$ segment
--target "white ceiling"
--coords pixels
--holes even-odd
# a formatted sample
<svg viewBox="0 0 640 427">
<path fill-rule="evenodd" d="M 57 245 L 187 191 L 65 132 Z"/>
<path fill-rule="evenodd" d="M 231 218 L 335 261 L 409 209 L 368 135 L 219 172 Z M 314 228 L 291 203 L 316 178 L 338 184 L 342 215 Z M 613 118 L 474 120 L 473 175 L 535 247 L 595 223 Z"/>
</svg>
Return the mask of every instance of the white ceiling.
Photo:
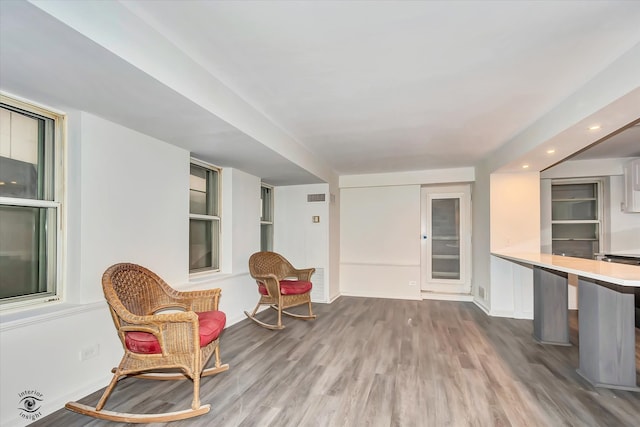
<svg viewBox="0 0 640 427">
<path fill-rule="evenodd" d="M 344 175 L 474 166 L 549 111 L 640 41 L 640 2 L 628 1 L 427 1 L 399 2 L 241 1 L 186 1 L 124 1 L 120 3 L 208 72 L 338 174 Z M 246 170 L 274 184 L 319 182 L 319 178 L 272 150 L 113 53 L 29 3 L 0 1 L 0 88 L 36 100 L 93 113 L 189 149 L 205 160 Z M 136 32 L 113 18 L 113 32 Z"/>
<path fill-rule="evenodd" d="M 592 159 L 615 158 L 640 157 L 640 123 L 638 123 L 621 131 L 596 143 L 584 150 L 571 157 L 572 160 L 583 160 Z"/>
</svg>

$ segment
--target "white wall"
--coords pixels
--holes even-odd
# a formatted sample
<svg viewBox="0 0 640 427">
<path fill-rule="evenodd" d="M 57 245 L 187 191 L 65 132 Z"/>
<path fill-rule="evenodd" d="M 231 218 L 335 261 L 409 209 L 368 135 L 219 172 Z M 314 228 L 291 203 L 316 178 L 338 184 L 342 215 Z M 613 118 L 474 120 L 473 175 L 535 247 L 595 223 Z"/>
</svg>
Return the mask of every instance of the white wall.
<svg viewBox="0 0 640 427">
<path fill-rule="evenodd" d="M 340 292 L 344 295 L 407 299 L 421 299 L 420 285 L 421 263 L 420 243 L 421 211 L 420 189 L 422 185 L 465 183 L 473 182 L 475 178 L 475 168 L 453 168 L 445 169 L 344 176 L 340 178 Z"/>
<path fill-rule="evenodd" d="M 490 220 L 491 234 L 490 245 L 491 251 L 518 252 L 540 252 L 540 181 L 538 172 L 517 174 L 493 173 L 490 178 L 491 190 L 490 199 L 491 216 Z M 490 315 L 526 318 L 533 318 L 533 275 L 532 270 L 492 256 L 491 261 L 491 283 Z"/>
<path fill-rule="evenodd" d="M 257 287 L 254 280 L 250 277 L 248 269 L 248 260 L 251 254 L 260 249 L 260 179 L 239 170 L 222 166 L 222 269 L 221 273 L 200 277 L 196 276 L 191 278 L 188 284 L 183 285 L 184 289 L 196 289 L 219 288 L 223 291 L 220 301 L 220 310 L 224 311 L 227 316 L 227 327 L 246 318 L 243 311 L 253 309 L 258 299 Z"/>
<path fill-rule="evenodd" d="M 260 191 L 261 183 L 259 178 L 236 169 L 224 168 L 222 174 L 222 239 L 223 243 L 222 260 L 222 273 L 237 274 L 241 272 L 248 272 L 248 255 L 260 250 Z"/>
<path fill-rule="evenodd" d="M 26 390 L 36 390 L 43 394 L 42 416 L 61 408 L 68 401 L 80 398 L 105 386 L 110 378 L 110 369 L 119 363 L 122 351 L 103 297 L 100 281 L 103 271 L 114 262 L 128 261 L 146 265 L 178 289 L 222 288 L 221 308 L 228 316 L 227 326 L 243 319 L 242 311 L 253 307 L 257 299 L 255 284 L 249 276 L 246 261 L 251 253 L 259 248 L 259 178 L 231 169 L 223 169 L 223 179 L 227 184 L 223 198 L 223 231 L 231 234 L 233 246 L 223 248 L 223 256 L 231 259 L 231 270 L 203 279 L 188 281 L 188 196 L 189 152 L 86 113 L 70 113 L 68 117 L 67 184 L 65 219 L 66 244 L 64 285 L 67 303 L 2 315 L 0 327 L 0 425 L 20 426 L 27 424 L 17 412 L 18 394 Z M 99 356 L 85 361 L 80 361 L 81 349 L 94 345 L 99 347 Z"/>
<path fill-rule="evenodd" d="M 358 175 L 344 175 L 339 178 L 340 188 L 377 187 L 395 185 L 422 185 L 467 182 L 472 182 L 475 178 L 475 170 L 470 166 L 465 168 L 456 168 L 425 170 L 401 172 Z"/>
<path fill-rule="evenodd" d="M 341 257 L 340 248 L 340 232 L 341 228 L 340 213 L 341 199 L 339 186 L 335 183 L 330 183 L 329 187 L 330 195 L 329 214 L 330 218 L 329 231 L 329 273 L 327 277 L 329 278 L 329 300 L 332 301 L 340 296 L 340 261 Z"/>
<path fill-rule="evenodd" d="M 113 323 L 105 303 L 95 303 L 72 308 L 53 314 L 32 317 L 23 321 L 3 322 L 0 332 L 0 375 L 3 379 L 0 383 L 0 426 L 24 426 L 30 422 L 20 417 L 19 406 L 19 393 L 29 390 L 34 390 L 42 394 L 42 406 L 39 413 L 44 416 L 61 408 L 67 401 L 76 399 L 93 392 L 107 385 L 110 377 L 110 369 L 117 365 L 122 353 L 121 347 L 114 331 Z M 80 351 L 86 345 L 99 345 L 99 356 L 85 361 L 80 361 Z"/>
<path fill-rule="evenodd" d="M 491 215 L 491 251 L 530 252 L 539 252 L 540 246 L 540 186 L 539 175 L 536 171 L 532 173 L 508 174 L 491 174 L 491 193 L 490 197 Z"/>
<path fill-rule="evenodd" d="M 183 249 L 188 246 L 188 194 L 185 190 L 189 185 L 189 153 L 183 150 L 88 114 L 83 114 L 82 125 L 81 241 L 82 257 L 80 261 L 83 302 L 103 300 L 100 278 L 106 268 L 117 262 L 134 262 L 150 268 L 170 283 L 183 283 L 189 278 L 184 266 L 188 264 L 188 252 Z"/>
<path fill-rule="evenodd" d="M 314 185 L 284 186 L 274 188 L 274 251 L 280 253 L 297 268 L 308 268 L 313 267 L 318 269 L 312 278 L 314 285 L 312 292 L 312 301 L 317 302 L 330 302 L 330 288 L 331 268 L 329 256 L 330 238 L 330 222 L 332 218 L 330 214 L 331 197 L 328 184 L 312 184 Z M 307 202 L 307 194 L 325 194 L 325 202 Z M 314 216 L 320 217 L 318 224 L 311 221 Z M 324 270 L 322 275 L 320 269 Z"/>
<path fill-rule="evenodd" d="M 491 292 L 490 273 L 490 253 L 488 249 L 490 246 L 490 199 L 491 189 L 490 174 L 487 169 L 485 163 L 477 167 L 475 171 L 475 181 L 472 185 L 472 275 L 472 293 L 474 296 L 474 301 L 488 313 L 490 309 L 490 296 Z"/>
<path fill-rule="evenodd" d="M 404 186 L 356 188 L 342 188 L 341 193 L 341 233 L 340 237 L 341 251 L 341 294 L 346 295 L 409 299 L 420 299 L 420 185 L 406 185 Z M 414 286 L 409 285 L 409 281 L 416 282 Z"/>
</svg>

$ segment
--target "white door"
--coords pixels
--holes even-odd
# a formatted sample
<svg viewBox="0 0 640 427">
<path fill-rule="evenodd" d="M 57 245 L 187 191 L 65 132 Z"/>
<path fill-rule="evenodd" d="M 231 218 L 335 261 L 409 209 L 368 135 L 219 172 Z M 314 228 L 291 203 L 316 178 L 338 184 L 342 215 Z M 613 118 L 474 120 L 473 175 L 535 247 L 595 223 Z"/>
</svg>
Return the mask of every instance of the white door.
<svg viewBox="0 0 640 427">
<path fill-rule="evenodd" d="M 422 291 L 455 294 L 469 294 L 471 290 L 470 271 L 471 240 L 470 189 L 469 185 L 426 187 L 421 188 L 422 209 L 421 217 L 421 261 L 422 279 L 421 287 Z"/>
</svg>

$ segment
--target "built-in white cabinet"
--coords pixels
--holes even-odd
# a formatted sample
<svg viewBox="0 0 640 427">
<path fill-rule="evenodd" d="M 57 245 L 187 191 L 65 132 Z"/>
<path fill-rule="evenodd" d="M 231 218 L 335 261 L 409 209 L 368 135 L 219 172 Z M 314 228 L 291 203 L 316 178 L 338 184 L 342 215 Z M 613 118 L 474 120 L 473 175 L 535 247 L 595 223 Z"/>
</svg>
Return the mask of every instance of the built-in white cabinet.
<svg viewBox="0 0 640 427">
<path fill-rule="evenodd" d="M 626 162 L 624 166 L 624 177 L 625 185 L 624 192 L 625 198 L 623 207 L 623 211 L 629 213 L 640 213 L 640 158 Z"/>
</svg>

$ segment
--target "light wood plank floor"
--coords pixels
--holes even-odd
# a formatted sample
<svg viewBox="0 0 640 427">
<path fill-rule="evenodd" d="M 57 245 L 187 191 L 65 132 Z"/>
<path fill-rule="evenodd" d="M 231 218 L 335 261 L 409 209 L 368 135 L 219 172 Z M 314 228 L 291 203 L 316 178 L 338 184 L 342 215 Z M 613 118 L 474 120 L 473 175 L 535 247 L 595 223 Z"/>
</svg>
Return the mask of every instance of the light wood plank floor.
<svg viewBox="0 0 640 427">
<path fill-rule="evenodd" d="M 202 380 L 201 400 L 212 405 L 212 412 L 197 418 L 169 423 L 173 426 L 508 426 L 640 426 L 640 393 L 595 389 L 577 374 L 578 348 L 541 345 L 533 342 L 531 321 L 488 317 L 472 303 L 433 301 L 411 301 L 342 297 L 330 305 L 314 304 L 318 320 L 308 322 L 285 318 L 286 330 L 271 332 L 245 320 L 225 330 L 221 339 L 222 361 L 230 364 L 230 371 Z M 116 389 L 107 405 L 110 409 L 138 412 L 164 412 L 188 408 L 192 384 L 188 381 L 161 382 L 126 378 Z M 118 424 L 85 417 L 63 409 L 36 422 L 33 426 L 113 426 Z M 82 403 L 95 405 L 102 391 L 83 398 Z M 575 312 L 572 317 L 572 338 L 577 340 Z M 269 310 L 258 317 L 273 319 L 276 312 Z"/>
</svg>

